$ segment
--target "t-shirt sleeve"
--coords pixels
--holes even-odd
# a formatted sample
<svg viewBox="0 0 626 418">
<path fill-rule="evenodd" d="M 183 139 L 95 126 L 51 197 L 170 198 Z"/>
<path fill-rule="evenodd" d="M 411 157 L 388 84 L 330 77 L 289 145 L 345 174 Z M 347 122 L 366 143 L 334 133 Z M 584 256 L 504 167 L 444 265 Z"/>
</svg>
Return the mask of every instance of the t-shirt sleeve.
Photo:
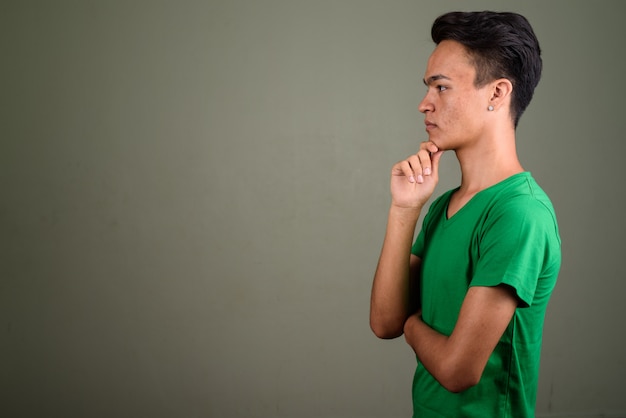
<svg viewBox="0 0 626 418">
<path fill-rule="evenodd" d="M 510 286 L 515 290 L 520 302 L 520 307 L 527 307 L 532 304 L 537 286 L 538 280 L 541 274 L 549 245 L 550 230 L 554 231 L 554 221 L 548 209 L 541 203 L 529 196 L 520 196 L 512 199 L 493 209 L 480 232 L 479 241 L 479 258 L 471 281 L 470 286 L 496 286 L 502 284 Z"/>
</svg>

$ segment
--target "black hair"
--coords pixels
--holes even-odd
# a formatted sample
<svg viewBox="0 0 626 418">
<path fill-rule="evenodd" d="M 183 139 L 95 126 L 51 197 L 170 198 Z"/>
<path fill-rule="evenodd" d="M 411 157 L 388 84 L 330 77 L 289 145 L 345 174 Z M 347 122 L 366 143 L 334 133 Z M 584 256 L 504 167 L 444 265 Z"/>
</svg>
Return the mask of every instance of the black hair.
<svg viewBox="0 0 626 418">
<path fill-rule="evenodd" d="M 532 99 L 535 88 L 540 80 L 542 68 L 541 49 L 531 25 L 525 17 L 516 13 L 483 11 L 485 12 L 451 12 L 438 17 L 433 24 L 431 34 L 433 41 L 437 44 L 444 40 L 452 40 L 460 43 L 465 47 L 476 69 L 475 86 L 480 87 L 498 78 L 506 78 L 512 83 L 511 116 L 516 128 L 522 114 Z"/>
</svg>

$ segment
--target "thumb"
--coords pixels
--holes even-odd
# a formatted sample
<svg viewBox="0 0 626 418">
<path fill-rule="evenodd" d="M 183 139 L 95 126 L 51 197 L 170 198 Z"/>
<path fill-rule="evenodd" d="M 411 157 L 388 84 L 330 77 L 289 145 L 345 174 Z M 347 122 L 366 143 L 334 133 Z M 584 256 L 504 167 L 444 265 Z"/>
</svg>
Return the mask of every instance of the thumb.
<svg viewBox="0 0 626 418">
<path fill-rule="evenodd" d="M 445 151 L 441 150 L 436 152 L 431 155 L 431 160 L 432 164 L 433 172 L 434 173 L 438 174 L 439 166 L 439 162 L 441 157 L 444 152 Z"/>
</svg>

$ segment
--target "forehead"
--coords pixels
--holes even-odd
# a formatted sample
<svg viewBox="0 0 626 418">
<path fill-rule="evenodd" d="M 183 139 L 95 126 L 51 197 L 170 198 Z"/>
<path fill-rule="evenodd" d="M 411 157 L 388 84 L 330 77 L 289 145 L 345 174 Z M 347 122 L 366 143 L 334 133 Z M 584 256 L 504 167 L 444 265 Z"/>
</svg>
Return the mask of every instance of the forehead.
<svg viewBox="0 0 626 418">
<path fill-rule="evenodd" d="M 469 80 L 473 81 L 476 75 L 476 71 L 464 46 L 455 41 L 445 40 L 438 44 L 432 53 L 428 61 L 424 80 L 428 80 L 432 77 L 442 75 L 449 79 L 458 81 Z"/>
</svg>

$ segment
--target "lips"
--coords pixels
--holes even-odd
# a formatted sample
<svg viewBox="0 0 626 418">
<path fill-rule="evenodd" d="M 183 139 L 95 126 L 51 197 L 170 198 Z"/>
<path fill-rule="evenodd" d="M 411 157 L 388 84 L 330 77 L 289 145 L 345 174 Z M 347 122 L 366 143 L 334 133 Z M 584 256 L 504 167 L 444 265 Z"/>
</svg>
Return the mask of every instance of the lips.
<svg viewBox="0 0 626 418">
<path fill-rule="evenodd" d="M 436 128 L 437 126 L 434 122 L 427 120 L 425 121 L 426 131 L 430 131 Z"/>
</svg>

